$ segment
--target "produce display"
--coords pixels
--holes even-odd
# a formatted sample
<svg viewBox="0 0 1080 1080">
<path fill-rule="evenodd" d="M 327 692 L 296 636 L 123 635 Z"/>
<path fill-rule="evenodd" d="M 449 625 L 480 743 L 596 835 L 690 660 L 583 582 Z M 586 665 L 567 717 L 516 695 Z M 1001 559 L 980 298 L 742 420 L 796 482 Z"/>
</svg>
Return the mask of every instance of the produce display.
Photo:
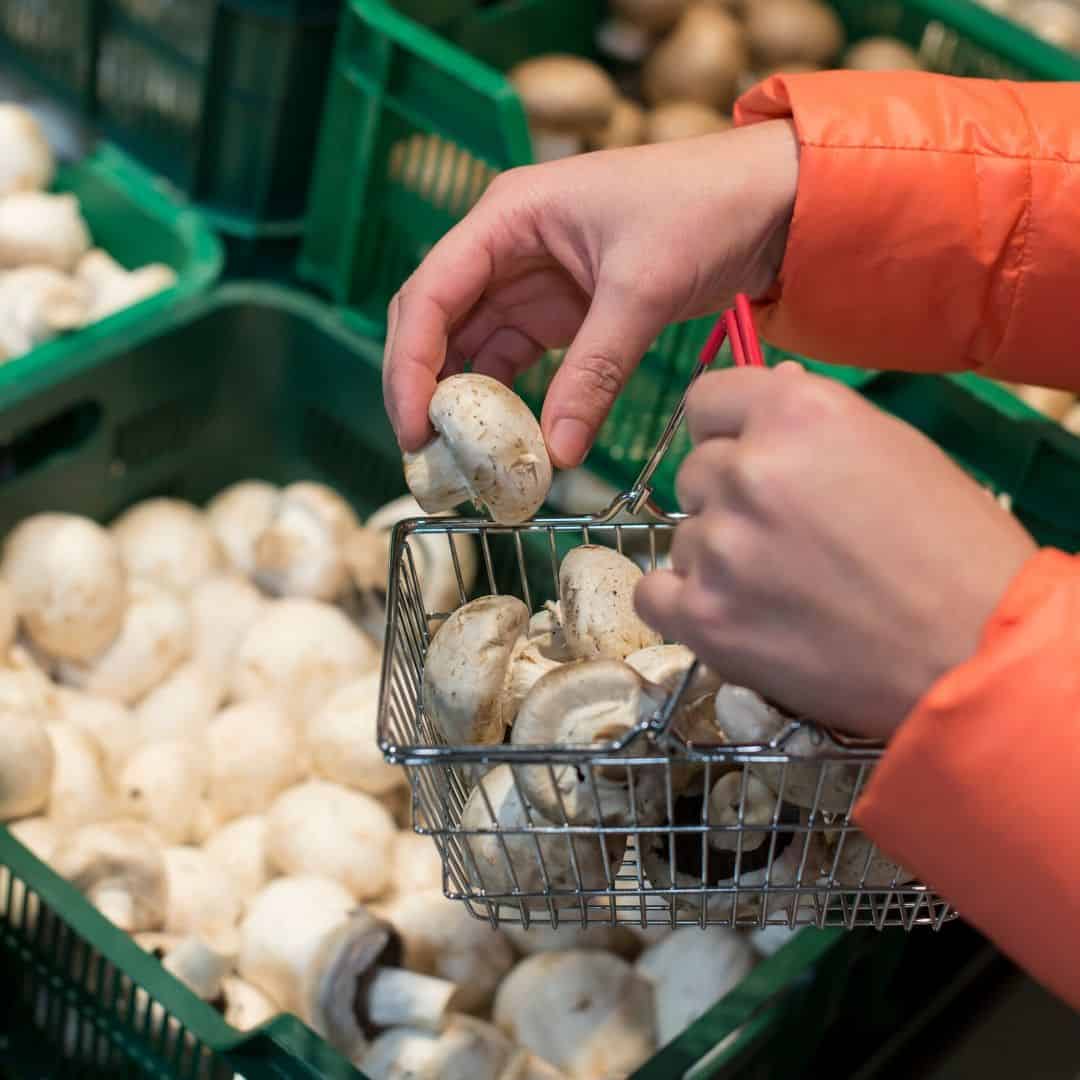
<svg viewBox="0 0 1080 1080">
<path fill-rule="evenodd" d="M 0 223 L 0 362 L 11 360 L 63 333 L 85 327 L 176 284 L 176 272 L 161 262 L 127 270 L 102 249 L 93 246 L 93 239 L 73 193 L 48 193 L 56 171 L 54 156 L 36 119 L 30 111 L 15 104 L 0 104 Z"/>
<path fill-rule="evenodd" d="M 1080 54 L 1080 7 L 1072 0 L 976 0 L 983 6 L 1016 22 L 1049 43 L 1070 52 Z"/>
</svg>

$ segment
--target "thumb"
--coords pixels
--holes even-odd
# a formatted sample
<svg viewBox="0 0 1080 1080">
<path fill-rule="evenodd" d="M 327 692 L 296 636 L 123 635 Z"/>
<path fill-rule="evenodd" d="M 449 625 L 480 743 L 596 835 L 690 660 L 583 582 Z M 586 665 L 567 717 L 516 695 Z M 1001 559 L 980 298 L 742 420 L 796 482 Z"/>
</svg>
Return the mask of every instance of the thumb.
<svg viewBox="0 0 1080 1080">
<path fill-rule="evenodd" d="M 583 460 L 616 399 L 646 351 L 665 326 L 668 318 L 654 305 L 647 305 L 624 288 L 606 285 L 601 281 L 587 314 L 548 390 L 542 416 L 542 430 L 554 462 L 558 468 L 574 468 Z"/>
</svg>

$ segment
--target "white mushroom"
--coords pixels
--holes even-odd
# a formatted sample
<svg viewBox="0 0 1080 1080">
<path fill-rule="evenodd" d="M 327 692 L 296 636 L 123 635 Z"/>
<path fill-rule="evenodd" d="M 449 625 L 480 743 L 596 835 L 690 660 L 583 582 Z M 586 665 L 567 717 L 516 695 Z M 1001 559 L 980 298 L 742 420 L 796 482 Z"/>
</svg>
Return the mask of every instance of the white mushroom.
<svg viewBox="0 0 1080 1080">
<path fill-rule="evenodd" d="M 208 762 L 208 798 L 215 817 L 222 822 L 247 814 L 263 812 L 279 794 L 299 779 L 302 747 L 294 722 L 281 707 L 268 700 L 237 703 L 225 709 L 212 720 L 207 730 Z"/>
<path fill-rule="evenodd" d="M 135 721 L 141 743 L 181 739 L 194 743 L 205 738 L 208 725 L 223 697 L 223 687 L 219 676 L 199 663 L 190 661 L 180 665 L 162 682 L 147 694 L 134 709 Z"/>
<path fill-rule="evenodd" d="M 112 699 L 58 686 L 56 692 L 57 714 L 62 723 L 81 731 L 99 747 L 102 754 L 106 776 L 113 778 L 119 775 L 123 765 L 139 743 L 139 731 L 132 713 L 128 708 Z"/>
<path fill-rule="evenodd" d="M 717 1001 L 733 989 L 754 967 L 754 954 L 744 937 L 729 929 L 711 927 L 703 932 L 674 932 L 646 950 L 637 961 L 635 970 L 652 984 L 655 1009 L 657 1043 L 661 1045 L 669 1043 L 701 1016 Z"/>
<path fill-rule="evenodd" d="M 267 854 L 266 832 L 268 827 L 264 815 L 247 815 L 232 820 L 213 833 L 203 845 L 203 851 L 219 868 L 231 877 L 236 895 L 244 902 L 256 894 L 273 877 Z"/>
<path fill-rule="evenodd" d="M 458 985 L 452 1007 L 465 1012 L 478 1012 L 489 1004 L 499 983 L 515 964 L 514 950 L 505 935 L 485 921 L 473 917 L 462 903 L 446 899 L 441 890 L 400 895 L 381 908 L 380 914 L 390 922 L 401 938 L 404 950 L 403 964 L 413 971 L 441 977 Z"/>
<path fill-rule="evenodd" d="M 500 743 L 512 718 L 507 691 L 510 664 L 515 644 L 525 631 L 529 621 L 529 612 L 522 601 L 512 596 L 484 596 L 455 610 L 438 630 L 430 644 L 424 665 L 422 695 L 425 711 L 437 734 L 451 746 Z"/>
<path fill-rule="evenodd" d="M 17 615 L 14 595 L 7 583 L 0 579 L 0 654 L 6 655 L 14 642 L 17 628 Z"/>
<path fill-rule="evenodd" d="M 18 191 L 42 190 L 50 186 L 55 170 L 54 156 L 39 122 L 31 110 L 17 104 L 5 103 L 0 105 L 0 146 L 4 146 L 3 155 L 0 159 L 0 198 Z"/>
<path fill-rule="evenodd" d="M 573 898 L 579 889 L 594 890 L 609 888 L 615 871 L 622 861 L 626 842 L 619 834 L 605 836 L 606 856 L 599 839 L 528 832 L 529 826 L 550 828 L 550 823 L 522 800 L 510 765 L 502 764 L 489 771 L 472 791 L 461 814 L 458 859 L 472 888 L 482 888 L 502 906 L 528 906 L 536 910 L 547 910 L 547 903 L 541 900 L 519 900 L 511 895 L 516 889 L 523 893 L 545 892 L 544 868 L 547 872 L 548 890 L 555 898 L 555 905 L 576 904 Z"/>
<path fill-rule="evenodd" d="M 58 825 L 71 826 L 107 820 L 114 816 L 115 804 L 111 784 L 105 769 L 102 752 L 95 742 L 79 728 L 60 722 L 53 722 L 46 725 L 48 736 L 53 747 L 54 765 L 47 813 Z"/>
<path fill-rule="evenodd" d="M 117 784 L 119 804 L 125 815 L 150 826 L 167 842 L 181 845 L 194 839 L 199 810 L 206 784 L 207 770 L 204 746 L 181 740 L 165 740 L 141 745 L 130 757 L 119 775 Z"/>
<path fill-rule="evenodd" d="M 11 268 L 28 265 L 50 266 L 62 271 L 70 271 L 91 244 L 89 229 L 81 214 L 77 197 L 71 193 L 51 194 L 38 191 L 17 191 L 6 195 L 0 201 L 0 268 Z"/>
<path fill-rule="evenodd" d="M 224 988 L 224 981 L 230 966 L 228 957 L 216 951 L 198 936 L 148 932 L 135 935 L 136 944 L 159 960 L 164 968 L 170 972 L 202 1000 L 212 1002 L 220 999 Z"/>
<path fill-rule="evenodd" d="M 25 519 L 11 533 L 5 545 L 2 574 L 10 588 L 22 627 L 32 643 L 48 655 L 73 660 L 89 660 L 108 646 L 120 632 L 125 612 L 125 576 L 118 548 L 105 530 L 87 518 L 65 514 L 38 514 Z"/>
<path fill-rule="evenodd" d="M 607 953 L 591 950 L 570 950 L 565 952 L 537 954 L 522 961 L 501 984 L 495 998 L 494 1021 L 520 1045 L 565 1071 L 576 1080 L 627 1075 L 646 1061 L 656 1048 L 651 986 L 626 961 Z"/>
<path fill-rule="evenodd" d="M 311 780 L 291 788 L 279 795 L 267 812 L 267 850 L 271 864 L 285 875 L 314 874 L 339 881 L 360 900 L 378 897 L 389 883 L 391 848 L 397 829 L 390 815 L 374 798 L 325 781 Z"/>
<path fill-rule="evenodd" d="M 62 681 L 91 693 L 106 696 L 127 704 L 133 704 L 164 680 L 187 656 L 190 648 L 190 620 L 183 602 L 172 592 L 147 581 L 131 581 L 128 587 L 128 601 L 119 635 L 100 655 L 86 663 L 61 662 L 58 669 Z"/>
<path fill-rule="evenodd" d="M 398 766 L 387 764 L 379 749 L 376 735 L 380 678 L 379 671 L 371 671 L 337 689 L 319 710 L 309 717 L 306 726 L 306 739 L 314 774 L 374 796 L 382 796 L 406 783 L 405 772 Z"/>
<path fill-rule="evenodd" d="M 89 306 L 84 288 L 61 271 L 48 266 L 25 266 L 0 273 L 0 353 L 7 357 L 19 356 L 67 331 L 82 326 Z"/>
<path fill-rule="evenodd" d="M 0 821 L 7 821 L 36 813 L 44 809 L 48 803 L 55 766 L 55 754 L 45 724 L 38 716 L 3 706 L 0 713 Z"/>
<path fill-rule="evenodd" d="M 344 557 L 345 544 L 359 523 L 351 507 L 341 496 L 325 485 L 312 482 L 297 482 L 280 490 L 270 521 L 257 537 L 253 549 L 255 582 L 273 595 L 306 597 L 318 600 L 332 601 L 342 594 L 348 581 L 348 572 Z"/>
<path fill-rule="evenodd" d="M 124 513 L 112 523 L 110 530 L 119 547 L 128 575 L 186 594 L 199 582 L 219 569 L 223 560 L 222 552 L 206 515 L 191 503 L 169 498 L 155 498 L 141 502 Z"/>
<path fill-rule="evenodd" d="M 88 292 L 90 303 L 85 323 L 93 323 L 174 286 L 177 281 L 176 271 L 166 264 L 157 262 L 128 270 L 99 247 L 84 253 L 75 268 L 75 278 L 85 286 Z"/>
<path fill-rule="evenodd" d="M 871 766 L 813 759 L 840 752 L 832 739 L 805 725 L 783 742 L 782 753 L 810 760 L 785 764 L 754 764 L 753 771 L 786 802 L 831 813 L 845 813 L 857 797 L 857 793 L 869 778 Z M 718 691 L 715 701 L 715 724 L 732 744 L 766 744 L 781 734 L 791 724 L 791 719 L 751 690 L 728 685 Z"/>
<path fill-rule="evenodd" d="M 707 842 L 716 850 L 735 851 L 741 845 L 743 851 L 755 850 L 765 843 L 769 834 L 763 829 L 772 825 L 777 805 L 777 796 L 761 779 L 748 770 L 739 769 L 725 774 L 715 781 L 709 796 L 709 823 L 712 828 L 726 831 L 710 831 Z M 762 826 L 763 830 L 753 831 L 750 826 Z M 740 822 L 740 807 L 743 816 Z"/>
<path fill-rule="evenodd" d="M 356 1064 L 370 1080 L 498 1080 L 504 1080 L 504 1068 L 511 1058 L 514 1048 L 510 1040 L 491 1024 L 466 1016 L 452 1016 L 440 1033 L 401 1027 L 386 1031 L 375 1039 Z"/>
<path fill-rule="evenodd" d="M 167 932 L 182 936 L 195 935 L 225 956 L 234 956 L 238 950 L 237 929 L 242 905 L 230 876 L 206 853 L 194 847 L 178 845 L 165 848 L 163 855 L 167 880 L 167 903 L 164 927 Z"/>
<path fill-rule="evenodd" d="M 514 746 L 587 747 L 598 753 L 603 747 L 623 738 L 664 703 L 665 695 L 626 664 L 615 660 L 593 660 L 563 665 L 539 679 L 524 701 L 511 731 Z M 518 775 L 525 797 L 547 820 L 580 824 L 601 821 L 611 824 L 653 824 L 663 812 L 666 789 L 664 768 L 636 769 L 632 789 L 628 766 L 614 761 L 585 770 L 571 763 L 519 766 Z"/>
<path fill-rule="evenodd" d="M 638 617 L 633 606 L 634 589 L 643 572 L 636 564 L 613 549 L 597 545 L 582 545 L 571 550 L 563 559 L 559 575 L 559 591 L 562 631 L 567 645 L 574 656 L 583 659 L 624 659 L 631 654 L 647 647 L 661 644 L 662 638 Z"/>
<path fill-rule="evenodd" d="M 45 721 L 60 718 L 59 690 L 36 664 L 33 652 L 20 645 L 14 645 L 9 650 L 0 669 L 0 709 L 7 709 L 30 713 Z"/>
<path fill-rule="evenodd" d="M 498 1080 L 565 1080 L 567 1074 L 526 1049 L 518 1048 Z"/>
<path fill-rule="evenodd" d="M 255 567 L 254 546 L 258 538 L 271 521 L 277 504 L 279 489 L 274 485 L 260 481 L 243 481 L 229 486 L 212 499 L 206 508 L 206 514 L 210 525 L 233 568 L 247 577 L 253 576 Z"/>
<path fill-rule="evenodd" d="M 339 686 L 379 666 L 379 649 L 372 640 L 356 628 L 340 610 L 321 602 L 291 597 L 271 603 L 246 634 L 237 652 L 231 679 L 231 689 L 234 700 L 242 701 L 257 698 L 273 698 L 297 718 L 304 718 L 315 712 Z"/>
<path fill-rule="evenodd" d="M 699 665 L 694 677 L 684 693 L 673 719 L 674 730 L 689 742 L 702 742 L 713 744 L 724 741 L 722 735 L 717 733 L 714 718 L 715 695 L 723 683 L 707 666 Z M 626 662 L 647 680 L 659 686 L 669 695 L 676 692 L 684 675 L 694 660 L 693 652 L 681 644 L 663 644 L 640 649 L 626 658 Z"/>
<path fill-rule="evenodd" d="M 750 930 L 747 934 L 747 940 L 756 953 L 764 959 L 773 956 L 792 941 L 795 936 L 803 931 L 806 927 L 797 926 L 792 928 L 785 924 L 771 924 L 764 927 Z"/>
<path fill-rule="evenodd" d="M 268 601 L 255 586 L 238 574 L 222 573 L 205 578 L 194 586 L 188 597 L 192 626 L 192 659 L 205 671 L 224 678 L 231 667 L 236 652 L 245 635 L 266 608 Z"/>
<path fill-rule="evenodd" d="M 538 422 L 524 402 L 513 391 L 491 377 L 470 373 L 451 376 L 439 383 L 429 407 L 429 415 L 437 436 L 420 451 L 404 455 L 406 482 L 419 504 L 430 513 L 451 510 L 467 500 L 488 511 L 496 522 L 511 524 L 530 519 L 543 503 L 551 484 L 552 470 Z"/>
<path fill-rule="evenodd" d="M 574 949 L 593 949 L 602 950 L 626 957 L 636 954 L 641 947 L 631 928 L 619 925 L 613 926 L 603 922 L 594 922 L 583 925 L 576 923 L 562 922 L 556 927 L 546 924 L 535 922 L 528 927 L 511 923 L 504 926 L 503 931 L 519 952 L 525 955 Z"/>
<path fill-rule="evenodd" d="M 901 888 L 914 880 L 915 875 L 880 851 L 863 833 L 852 830 L 830 833 L 826 835 L 821 871 L 822 876 L 833 879 L 839 889 L 850 890 L 862 888 L 873 889 Z"/>
<path fill-rule="evenodd" d="M 224 1002 L 224 1018 L 227 1024 L 240 1031 L 247 1032 L 265 1023 L 277 1015 L 280 1011 L 271 999 L 255 986 L 237 976 L 227 975 L 222 982 L 222 995 Z"/>
<path fill-rule="evenodd" d="M 407 896 L 431 890 L 441 891 L 443 887 L 442 858 L 432 837 L 404 830 L 397 833 L 392 845 L 391 891 L 394 896 Z"/>
<path fill-rule="evenodd" d="M 70 832 L 61 839 L 51 858 L 52 869 L 69 881 L 106 917 L 121 929 L 130 933 L 158 929 L 163 925 L 168 901 L 165 866 L 161 848 L 152 830 L 136 822 L 123 821 L 85 825 Z"/>
</svg>

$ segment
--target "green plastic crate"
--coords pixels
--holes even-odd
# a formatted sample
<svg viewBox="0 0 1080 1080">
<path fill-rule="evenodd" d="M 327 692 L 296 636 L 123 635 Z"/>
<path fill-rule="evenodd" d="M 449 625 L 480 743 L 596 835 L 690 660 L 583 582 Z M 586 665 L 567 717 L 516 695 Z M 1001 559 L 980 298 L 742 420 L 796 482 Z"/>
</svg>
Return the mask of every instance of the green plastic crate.
<svg viewBox="0 0 1080 1080">
<path fill-rule="evenodd" d="M 351 0 L 339 31 L 299 270 L 299 275 L 351 311 L 361 327 L 379 332 L 390 297 L 439 237 L 460 219 L 491 177 L 501 170 L 532 160 L 524 112 L 503 72 L 522 59 L 551 50 L 591 54 L 595 26 L 606 7 L 601 0 L 446 0 L 430 12 L 438 35 L 380 0 Z M 1080 80 L 1080 62 L 967 0 L 832 0 L 853 39 L 880 33 L 894 34 L 917 46 L 932 67 L 960 75 Z M 631 482 L 676 402 L 710 324 L 702 320 L 666 330 L 646 357 L 637 378 L 619 402 L 599 439 L 592 465 L 619 487 Z M 555 359 L 551 357 L 521 380 L 518 388 L 535 407 L 543 397 Z M 875 377 L 870 372 L 820 367 L 823 372 L 857 387 Z M 423 5 L 401 0 L 398 5 L 416 14 Z"/>
<path fill-rule="evenodd" d="M 102 143 L 92 155 L 76 164 L 63 165 L 59 171 L 53 190 L 76 194 L 95 244 L 104 248 L 122 264 L 130 268 L 151 262 L 166 262 L 179 276 L 175 286 L 76 332 L 66 334 L 0 366 L 0 391 L 43 368 L 49 368 L 99 343 L 209 287 L 219 275 L 223 260 L 221 245 L 198 213 L 180 206 L 156 186 L 153 179 L 116 149 Z"/>
<path fill-rule="evenodd" d="M 0 6 L 0 55 L 74 108 L 82 119 L 145 163 L 208 213 L 214 224 L 243 250 L 256 252 L 261 244 L 274 248 L 291 238 L 293 256 L 300 237 L 325 88 L 341 0 L 24 0 L 5 0 Z"/>
<path fill-rule="evenodd" d="M 364 512 L 403 492 L 400 458 L 381 403 L 378 343 L 355 334 L 331 308 L 300 294 L 265 285 L 231 285 L 178 306 L 150 323 L 133 325 L 0 387 L 0 535 L 29 513 L 56 508 L 107 520 L 134 501 L 162 492 L 202 502 L 230 482 L 254 476 L 281 482 L 310 477 L 331 483 Z M 354 1077 L 359 1075 L 293 1017 L 278 1018 L 255 1034 L 232 1032 L 212 1008 L 198 1000 L 0 827 L 0 899 L 0 1044 L 0 1073 L 14 1062 L 18 1075 L 132 1075 L 207 1080 L 232 1077 Z M 819 1031 L 835 1016 L 835 993 L 846 986 L 846 971 L 867 948 L 892 936 L 805 931 L 638 1073 L 641 1080 L 712 1076 L 712 1070 L 737 1056 L 775 1053 L 777 1024 L 796 1015 L 809 1033 Z M 130 1016 L 133 987 L 141 987 L 188 1035 L 177 1040 L 161 1013 L 150 1027 Z M 740 1027 L 740 1036 L 698 1072 L 701 1056 Z M 31 927 L 25 915 L 28 894 L 42 912 Z"/>
</svg>

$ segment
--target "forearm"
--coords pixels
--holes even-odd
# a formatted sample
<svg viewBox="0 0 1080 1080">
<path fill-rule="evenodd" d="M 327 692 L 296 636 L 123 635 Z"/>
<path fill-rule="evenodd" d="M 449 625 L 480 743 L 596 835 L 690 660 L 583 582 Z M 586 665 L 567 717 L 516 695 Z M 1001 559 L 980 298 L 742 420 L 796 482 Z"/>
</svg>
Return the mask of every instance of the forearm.
<svg viewBox="0 0 1080 1080">
<path fill-rule="evenodd" d="M 792 116 L 800 143 L 799 187 L 786 251 L 777 282 L 759 305 L 760 327 L 770 342 L 821 359 L 860 366 L 925 371 L 972 369 L 1014 380 L 1080 388 L 1080 359 L 1071 307 L 1080 291 L 1080 122 L 1080 85 L 1017 84 L 908 73 L 833 73 L 772 78 L 746 95 L 736 109 L 740 124 Z"/>
</svg>

